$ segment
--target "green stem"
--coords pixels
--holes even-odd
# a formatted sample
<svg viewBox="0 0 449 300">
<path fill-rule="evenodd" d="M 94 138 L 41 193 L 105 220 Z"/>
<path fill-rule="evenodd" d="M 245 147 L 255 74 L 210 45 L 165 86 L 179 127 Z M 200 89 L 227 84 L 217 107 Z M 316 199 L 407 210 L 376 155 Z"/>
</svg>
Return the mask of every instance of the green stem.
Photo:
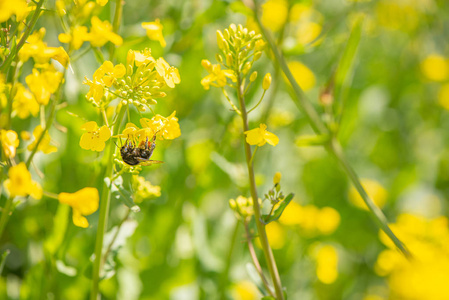
<svg viewBox="0 0 449 300">
<path fill-rule="evenodd" d="M 122 15 L 122 8 L 123 10 L 122 4 L 122 0 L 116 0 L 115 12 L 113 26 L 113 32 L 117 34 L 119 29 Z M 112 42 L 110 45 L 109 52 L 109 60 L 112 61 L 115 53 L 115 46 Z"/>
<path fill-rule="evenodd" d="M 10 214 L 14 197 L 12 196 L 11 196 L 7 198 L 5 205 L 5 207 L 3 208 L 0 220 L 0 238 L 2 237 L 4 229 L 5 229 L 7 221 L 8 221 Z"/>
<path fill-rule="evenodd" d="M 92 281 L 92 286 L 90 298 L 92 300 L 96 300 L 98 295 L 99 287 L 100 275 L 100 271 L 102 263 L 102 251 L 104 236 L 107 226 L 111 194 L 110 193 L 110 188 L 104 182 L 101 198 L 99 217 L 96 237 L 95 252 L 95 259 L 93 268 Z M 123 105 L 118 115 L 117 120 L 113 128 L 113 135 L 117 135 L 127 107 Z M 112 178 L 113 169 L 113 165 L 112 160 L 107 164 L 107 168 L 105 172 L 105 177 Z M 115 144 L 113 142 L 110 138 L 108 148 L 107 157 L 111 157 L 114 151 Z"/>
<path fill-rule="evenodd" d="M 103 258 L 102 264 L 104 265 L 104 263 L 105 263 L 114 243 L 116 240 L 119 234 L 121 228 L 125 221 L 128 219 L 131 212 L 131 211 L 129 208 L 125 216 L 120 222 L 114 235 L 105 252 Z"/>
<path fill-rule="evenodd" d="M 40 0 L 36 5 L 36 8 L 34 13 L 32 19 L 27 27 L 27 28 L 21 39 L 17 45 L 14 51 L 10 53 L 3 63 L 0 68 L 0 72 L 5 73 L 5 71 L 10 65 L 15 56 L 16 56 L 32 31 L 39 17 L 44 0 Z"/>
<path fill-rule="evenodd" d="M 263 271 L 256 254 L 255 251 L 252 241 L 252 235 L 250 234 L 249 227 L 247 221 L 243 224 L 245 225 L 246 239 L 251 258 L 252 258 L 254 266 L 255 266 L 256 270 L 261 278 L 263 284 L 271 296 L 275 297 L 275 296 L 269 285 L 268 281 L 263 273 Z"/>
<path fill-rule="evenodd" d="M 47 133 L 51 126 L 53 122 L 55 113 L 56 112 L 56 108 L 61 97 L 62 89 L 63 84 L 65 76 L 67 70 L 65 69 L 55 97 L 52 103 L 49 114 L 42 132 L 26 162 L 26 165 L 28 169 L 33 159 L 33 158 L 37 151 L 40 144 L 44 138 L 45 134 Z"/>
<path fill-rule="evenodd" d="M 265 226 L 261 220 L 261 211 L 258 199 L 253 166 L 251 160 L 252 155 L 250 146 L 243 135 L 247 165 L 249 176 L 250 189 L 253 200 L 254 211 L 257 229 L 268 269 L 271 276 L 276 293 L 277 300 L 283 300 L 284 298 L 281 282 L 274 256 L 270 247 L 267 235 L 265 230 Z M 244 131 L 248 131 L 249 129 L 247 113 L 243 95 L 243 87 L 240 74 L 238 74 L 237 91 Z"/>
<path fill-rule="evenodd" d="M 253 14 L 274 55 L 274 62 L 280 66 L 293 88 L 294 96 L 292 99 L 300 110 L 304 112 L 312 128 L 318 135 L 329 134 L 328 130 L 320 118 L 314 107 L 310 103 L 294 78 L 287 65 L 283 56 L 266 29 L 262 24 L 257 13 L 257 3 Z M 404 255 L 409 258 L 411 255 L 404 245 L 394 234 L 389 227 L 386 218 L 382 212 L 374 203 L 367 194 L 359 180 L 357 175 L 348 162 L 345 157 L 341 146 L 335 138 L 333 137 L 330 144 L 325 146 L 326 150 L 333 156 L 335 157 L 352 182 L 369 209 L 371 215 L 379 226 L 387 235 Z"/>
<path fill-rule="evenodd" d="M 256 105 L 247 112 L 248 114 L 259 106 L 263 99 L 265 95 L 266 91 L 265 89 L 260 99 Z"/>
<path fill-rule="evenodd" d="M 11 79 L 12 81 L 10 89 L 10 93 L 8 98 L 7 109 L 8 109 L 7 116 L 7 124 L 6 128 L 9 129 L 11 128 L 12 117 L 13 97 L 14 90 L 16 79 L 15 77 L 18 65 L 18 55 L 15 60 L 15 64 L 12 70 L 12 71 Z"/>
</svg>

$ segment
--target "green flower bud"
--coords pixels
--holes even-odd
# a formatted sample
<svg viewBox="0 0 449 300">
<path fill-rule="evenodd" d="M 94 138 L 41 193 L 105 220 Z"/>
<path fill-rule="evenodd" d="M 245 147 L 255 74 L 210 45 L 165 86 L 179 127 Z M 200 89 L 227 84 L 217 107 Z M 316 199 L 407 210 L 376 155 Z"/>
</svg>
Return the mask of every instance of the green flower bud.
<svg viewBox="0 0 449 300">
<path fill-rule="evenodd" d="M 233 58 L 231 53 L 228 53 L 226 56 L 226 63 L 228 66 L 232 66 L 233 64 Z"/>
<path fill-rule="evenodd" d="M 221 31 L 219 30 L 218 29 L 216 33 L 217 35 L 217 43 L 219 48 L 223 50 L 224 44 L 223 45 L 224 37 Z"/>
</svg>

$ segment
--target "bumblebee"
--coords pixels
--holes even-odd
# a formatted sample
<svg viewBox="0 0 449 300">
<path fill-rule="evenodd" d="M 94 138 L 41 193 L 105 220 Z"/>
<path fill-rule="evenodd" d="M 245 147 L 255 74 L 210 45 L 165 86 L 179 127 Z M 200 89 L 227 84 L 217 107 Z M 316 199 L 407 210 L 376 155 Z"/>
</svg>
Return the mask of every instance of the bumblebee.
<svg viewBox="0 0 449 300">
<path fill-rule="evenodd" d="M 150 159 L 156 146 L 155 140 L 157 139 L 155 134 L 150 142 L 147 136 L 146 142 L 142 142 L 137 146 L 135 142 L 127 140 L 124 145 L 120 148 L 120 153 L 122 158 L 125 163 L 132 166 L 139 165 L 146 166 L 154 164 L 159 164 L 164 162 Z"/>
</svg>

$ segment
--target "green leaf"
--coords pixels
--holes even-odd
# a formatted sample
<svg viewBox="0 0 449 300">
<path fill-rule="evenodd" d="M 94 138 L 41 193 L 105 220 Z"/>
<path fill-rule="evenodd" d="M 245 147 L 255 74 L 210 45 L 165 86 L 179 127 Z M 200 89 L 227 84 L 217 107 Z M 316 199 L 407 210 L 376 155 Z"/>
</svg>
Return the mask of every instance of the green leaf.
<svg viewBox="0 0 449 300">
<path fill-rule="evenodd" d="M 0 258 L 1 262 L 0 263 L 0 274 L 1 274 L 5 265 L 7 256 L 10 254 L 10 250 L 8 249 L 6 250 L 2 253 L 2 254 Z"/>
<path fill-rule="evenodd" d="M 321 146 L 329 142 L 330 140 L 330 136 L 328 135 L 304 135 L 299 137 L 298 137 L 295 142 L 296 145 L 300 147 L 315 146 Z"/>
<path fill-rule="evenodd" d="M 133 200 L 132 193 L 124 187 L 123 182 L 123 180 L 122 176 L 119 176 L 111 183 L 109 178 L 105 178 L 104 180 L 107 186 L 110 187 L 111 192 L 111 196 L 112 198 L 120 201 L 127 206 L 133 211 L 135 212 L 139 212 L 140 208 L 135 204 Z"/>
<path fill-rule="evenodd" d="M 262 300 L 277 300 L 273 297 L 271 296 L 265 296 L 260 299 Z"/>
<path fill-rule="evenodd" d="M 290 193 L 282 202 L 272 215 L 263 215 L 263 223 L 266 225 L 270 223 L 271 222 L 278 220 L 281 216 L 284 210 L 291 201 L 293 199 L 294 195 L 293 193 Z"/>
</svg>

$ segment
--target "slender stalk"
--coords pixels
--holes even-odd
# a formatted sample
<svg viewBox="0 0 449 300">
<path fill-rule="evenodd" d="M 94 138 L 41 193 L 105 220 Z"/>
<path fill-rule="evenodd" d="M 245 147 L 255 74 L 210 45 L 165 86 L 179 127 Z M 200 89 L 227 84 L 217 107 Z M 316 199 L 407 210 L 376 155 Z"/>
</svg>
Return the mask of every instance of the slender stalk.
<svg viewBox="0 0 449 300">
<path fill-rule="evenodd" d="M 233 251 L 238 234 L 239 228 L 239 224 L 238 220 L 235 224 L 233 232 L 231 239 L 231 242 L 228 249 L 228 255 L 227 255 L 225 267 L 221 275 L 221 289 L 220 287 L 221 294 L 220 298 L 221 300 L 225 300 L 226 298 L 226 288 L 228 284 L 228 278 L 229 272 L 231 265 Z"/>
<path fill-rule="evenodd" d="M 258 199 L 253 166 L 251 162 L 251 157 L 252 157 L 250 145 L 248 144 L 243 135 L 247 165 L 249 176 L 250 189 L 253 202 L 256 224 L 260 240 L 267 265 L 270 274 L 275 288 L 277 300 L 282 300 L 284 299 L 281 282 L 274 256 L 270 247 L 267 235 L 265 230 L 265 226 L 261 220 L 261 211 Z M 243 87 L 240 74 L 238 74 L 237 88 L 237 92 L 240 108 L 244 131 L 248 131 L 249 129 L 247 114 L 243 93 Z"/>
<path fill-rule="evenodd" d="M 119 29 L 122 16 L 122 11 L 123 9 L 122 4 L 122 0 L 116 0 L 115 12 L 113 26 L 113 32 L 117 34 Z M 115 46 L 112 42 L 110 45 L 109 52 L 109 60 L 112 61 L 115 53 Z"/>
<path fill-rule="evenodd" d="M 8 221 L 10 214 L 14 197 L 12 196 L 11 196 L 7 198 L 5 205 L 5 207 L 3 208 L 0 220 L 0 238 L 2 237 L 4 229 L 5 229 L 7 221 Z"/>
<path fill-rule="evenodd" d="M 259 274 L 264 285 L 267 290 L 271 296 L 276 297 L 272 290 L 271 289 L 267 280 L 263 273 L 262 267 L 261 267 L 256 254 L 255 251 L 252 241 L 252 237 L 249 231 L 248 223 L 246 221 L 245 223 L 246 239 L 251 258 L 252 258 L 254 266 Z"/>
<path fill-rule="evenodd" d="M 109 185 L 108 187 L 104 182 L 101 198 L 100 208 L 96 239 L 95 250 L 95 259 L 93 268 L 92 281 L 92 286 L 90 300 L 96 300 L 98 295 L 100 275 L 100 271 L 102 264 L 102 251 L 104 236 L 107 226 L 110 202 L 111 195 Z M 113 128 L 113 135 L 117 135 L 127 107 L 123 105 L 118 115 L 117 120 Z M 113 172 L 113 166 L 112 161 L 107 164 L 105 173 L 105 177 L 112 178 Z M 111 139 L 109 142 L 107 157 L 111 157 L 114 151 L 114 147 L 115 145 Z"/>
<path fill-rule="evenodd" d="M 0 67 L 0 71 L 4 73 L 4 72 L 10 65 L 15 56 L 16 56 L 25 42 L 32 31 L 39 17 L 44 0 L 40 0 L 36 5 L 36 8 L 32 18 L 30 22 L 27 26 L 27 28 L 18 44 L 17 45 L 13 52 L 11 52 Z"/>
<path fill-rule="evenodd" d="M 280 66 L 287 79 L 293 87 L 294 95 L 292 99 L 299 109 L 304 112 L 312 128 L 319 135 L 330 133 L 320 118 L 317 112 L 305 95 L 290 71 L 282 54 L 274 42 L 271 36 L 261 22 L 257 13 L 257 2 L 253 13 L 256 20 L 274 55 L 274 62 Z M 352 182 L 369 209 L 370 214 L 379 226 L 393 242 L 396 246 L 408 259 L 411 255 L 402 242 L 394 234 L 389 227 L 386 218 L 382 212 L 374 203 L 367 194 L 359 180 L 357 175 L 345 158 L 342 148 L 338 141 L 333 137 L 331 144 L 325 145 L 326 150 L 333 156 L 335 157 Z"/>
<path fill-rule="evenodd" d="M 114 235 L 105 252 L 103 258 L 102 265 L 103 263 L 103 266 L 106 261 L 107 257 L 111 250 L 113 245 L 117 238 L 119 234 L 121 228 L 124 223 L 128 218 L 130 214 L 131 210 L 129 208 L 125 216 L 120 222 Z"/>
<path fill-rule="evenodd" d="M 52 103 L 50 110 L 50 112 L 46 120 L 45 127 L 43 130 L 32 151 L 26 162 L 27 169 L 29 167 L 31 163 L 33 158 L 37 151 L 40 144 L 44 138 L 45 134 L 47 133 L 51 126 L 54 120 L 54 116 L 56 111 L 56 108 L 61 97 L 63 83 L 65 76 L 67 70 L 65 69 L 55 97 Z"/>
<path fill-rule="evenodd" d="M 12 69 L 11 79 L 12 81 L 10 89 L 10 93 L 8 98 L 7 109 L 7 124 L 6 128 L 8 129 L 11 128 L 12 116 L 13 98 L 13 94 L 16 80 L 16 73 L 18 65 L 18 56 L 16 56 L 15 63 L 15 64 Z"/>
</svg>

